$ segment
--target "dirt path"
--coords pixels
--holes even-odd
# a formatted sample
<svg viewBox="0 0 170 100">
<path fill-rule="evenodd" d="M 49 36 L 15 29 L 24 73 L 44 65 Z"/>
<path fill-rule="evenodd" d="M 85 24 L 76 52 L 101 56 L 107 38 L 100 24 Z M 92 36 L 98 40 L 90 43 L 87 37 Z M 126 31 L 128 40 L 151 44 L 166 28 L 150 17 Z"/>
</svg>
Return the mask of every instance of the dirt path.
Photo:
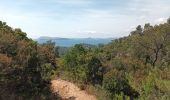
<svg viewBox="0 0 170 100">
<path fill-rule="evenodd" d="M 52 85 L 52 88 L 54 92 L 58 92 L 60 96 L 64 99 L 73 100 L 96 100 L 96 97 L 92 95 L 87 94 L 86 92 L 81 90 L 76 86 L 72 83 L 70 82 L 69 82 L 59 79 L 55 80 L 53 80 L 51 81 Z"/>
</svg>

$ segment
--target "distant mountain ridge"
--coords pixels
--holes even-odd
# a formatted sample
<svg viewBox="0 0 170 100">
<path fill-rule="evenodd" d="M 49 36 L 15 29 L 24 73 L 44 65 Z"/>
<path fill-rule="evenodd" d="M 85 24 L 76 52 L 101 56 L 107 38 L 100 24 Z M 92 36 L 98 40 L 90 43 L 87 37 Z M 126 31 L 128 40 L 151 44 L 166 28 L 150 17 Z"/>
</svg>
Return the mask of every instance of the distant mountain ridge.
<svg viewBox="0 0 170 100">
<path fill-rule="evenodd" d="M 76 44 L 84 44 L 95 45 L 102 44 L 106 44 L 110 42 L 116 38 L 67 38 L 53 37 L 49 37 L 43 36 L 37 39 L 34 40 L 41 44 L 44 43 L 45 43 L 50 40 L 51 40 L 51 41 L 56 43 L 56 46 L 69 47 L 71 47 L 75 45 Z"/>
<path fill-rule="evenodd" d="M 37 39 L 44 40 L 48 40 L 61 39 L 70 39 L 68 38 L 55 37 L 50 37 L 46 36 L 42 36 Z"/>
</svg>

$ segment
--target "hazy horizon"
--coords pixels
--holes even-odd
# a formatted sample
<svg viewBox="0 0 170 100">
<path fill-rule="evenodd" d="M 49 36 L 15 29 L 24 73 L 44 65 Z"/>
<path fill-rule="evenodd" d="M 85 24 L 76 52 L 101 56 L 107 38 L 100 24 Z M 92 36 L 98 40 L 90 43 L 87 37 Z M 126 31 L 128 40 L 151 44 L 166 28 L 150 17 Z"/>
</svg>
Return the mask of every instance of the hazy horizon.
<svg viewBox="0 0 170 100">
<path fill-rule="evenodd" d="M 170 13 L 170 5 L 169 7 L 170 0 L 121 0 L 117 1 L 113 0 L 59 0 L 24 0 L 20 1 L 14 0 L 3 0 L 0 4 L 0 20 L 7 22 L 7 24 L 15 28 L 20 28 L 27 33 L 29 38 L 37 38 L 41 36 L 57 37 L 68 38 L 110 38 L 126 36 L 138 25 L 143 25 L 146 23 L 151 23 L 151 25 L 159 24 L 165 22 L 168 17 L 169 17 Z"/>
<path fill-rule="evenodd" d="M 111 38 L 109 39 L 121 38 L 119 37 L 63 37 L 49 36 L 39 36 L 41 37 L 33 38 L 34 39 L 47 38 L 57 38 L 61 39 L 59 38 L 63 39 L 61 38 L 66 39 L 86 39 L 90 38 L 95 39 L 106 39 Z"/>
</svg>

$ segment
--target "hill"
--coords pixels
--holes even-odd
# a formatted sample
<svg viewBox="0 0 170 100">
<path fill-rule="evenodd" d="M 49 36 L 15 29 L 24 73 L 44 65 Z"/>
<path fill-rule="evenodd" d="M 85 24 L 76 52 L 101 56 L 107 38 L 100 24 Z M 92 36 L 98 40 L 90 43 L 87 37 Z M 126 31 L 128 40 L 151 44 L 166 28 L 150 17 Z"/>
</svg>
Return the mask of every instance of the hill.
<svg viewBox="0 0 170 100">
<path fill-rule="evenodd" d="M 170 100 L 170 17 L 166 23 L 152 26 L 148 23 L 143 26 L 138 25 L 135 30 L 130 33 L 129 36 L 117 39 L 107 44 L 95 46 L 89 43 L 94 43 L 92 38 L 76 39 L 58 38 L 44 37 L 40 39 L 44 41 L 48 40 L 52 40 L 45 43 L 39 44 L 26 36 L 28 35 L 20 29 L 13 29 L 4 22 L 0 22 L 0 95 L 0 100 L 23 100 L 61 100 L 57 93 L 52 92 L 50 87 L 53 85 L 56 90 L 61 86 L 52 84 L 57 80 L 51 81 L 56 77 L 65 80 L 64 83 L 67 83 L 65 88 L 68 92 L 72 89 L 69 84 L 75 83 L 81 90 L 85 91 L 89 94 L 93 95 L 100 100 Z M 65 41 L 67 47 L 69 42 L 70 41 L 79 41 L 74 47 L 64 48 L 59 48 L 54 45 L 55 40 Z M 88 43 L 80 43 L 85 39 Z M 77 93 L 75 95 L 70 95 L 78 98 Z M 62 86 L 64 81 L 56 81 L 62 83 Z M 61 93 L 63 89 L 61 89 L 59 94 Z M 63 56 L 58 55 L 63 53 Z M 64 51 L 61 53 L 58 51 Z"/>
<path fill-rule="evenodd" d="M 34 40 L 41 44 L 43 43 L 47 43 L 45 42 L 52 40 L 50 41 L 55 42 L 56 46 L 67 47 L 71 47 L 75 45 L 75 44 L 79 44 L 83 43 L 84 44 L 95 45 L 102 44 L 106 44 L 110 42 L 116 38 L 67 38 L 53 37 L 44 37 L 44 36 L 37 39 Z"/>
<path fill-rule="evenodd" d="M 59 76 L 65 79 L 75 83 L 79 85 L 83 89 L 87 91 L 92 94 L 96 95 L 98 100 L 170 100 L 170 19 L 168 19 L 166 23 L 152 26 L 148 23 L 143 26 L 138 25 L 135 30 L 130 33 L 129 36 L 117 39 L 108 44 L 95 48 L 89 49 L 80 44 L 76 45 L 72 48 L 69 51 L 65 56 L 61 58 L 61 62 L 59 66 Z"/>
</svg>

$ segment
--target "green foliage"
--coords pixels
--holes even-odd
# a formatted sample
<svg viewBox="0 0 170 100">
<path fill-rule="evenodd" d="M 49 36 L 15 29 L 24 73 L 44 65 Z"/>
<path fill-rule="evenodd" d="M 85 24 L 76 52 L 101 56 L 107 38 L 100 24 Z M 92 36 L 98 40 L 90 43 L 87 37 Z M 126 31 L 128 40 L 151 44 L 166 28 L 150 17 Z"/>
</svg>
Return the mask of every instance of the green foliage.
<svg viewBox="0 0 170 100">
<path fill-rule="evenodd" d="M 59 64 L 59 68 L 57 71 L 60 76 L 64 76 L 71 81 L 72 81 L 81 85 L 83 89 L 87 89 L 94 92 L 97 96 L 99 100 L 111 100 L 115 99 L 120 100 L 124 99 L 131 100 L 135 99 L 144 100 L 170 100 L 170 31 L 170 19 L 168 19 L 166 23 L 158 25 L 152 26 L 148 23 L 143 26 L 139 25 L 137 26 L 136 30 L 132 31 L 129 36 L 114 40 L 110 43 L 106 45 L 100 45 L 97 47 L 91 48 L 85 45 L 79 44 L 68 50 L 60 49 L 63 53 L 58 52 L 59 48 L 55 48 L 53 43 L 49 41 L 45 44 L 40 45 L 35 42 L 27 37 L 25 32 L 20 29 L 13 29 L 4 22 L 0 22 L 0 81 L 0 98 L 2 100 L 12 94 L 13 97 L 24 99 L 51 99 L 55 96 L 50 92 L 50 81 L 52 76 L 55 75 L 56 63 L 56 56 L 62 53 L 62 58 L 57 59 Z M 66 55 L 63 54 L 67 51 Z"/>
<path fill-rule="evenodd" d="M 124 95 L 128 96 L 133 99 L 133 98 L 137 98 L 139 95 L 139 93 L 134 90 L 129 84 L 127 79 L 122 77 L 117 77 L 112 74 L 114 73 L 108 72 L 105 76 L 103 81 L 103 85 L 104 89 L 105 89 L 111 94 L 110 98 L 114 99 L 116 96 L 117 95 L 121 95 L 125 96 Z"/>
<path fill-rule="evenodd" d="M 26 37 L 26 33 L 22 32 L 22 30 L 20 29 L 16 29 L 14 30 L 5 23 L 0 21 L 0 73 L 0 99 L 3 100 L 9 99 L 30 100 L 50 100 L 58 98 L 53 94 L 51 93 L 50 88 L 50 78 L 56 66 L 54 52 L 54 46 L 50 43 L 43 45 L 38 45 L 37 43 Z"/>
<path fill-rule="evenodd" d="M 52 63 L 45 63 L 45 64 L 41 66 L 41 76 L 43 80 L 50 81 L 52 77 L 52 75 L 54 75 L 55 74 L 54 69 L 51 64 Z"/>
<path fill-rule="evenodd" d="M 64 70 L 66 70 L 70 76 L 74 79 L 74 81 L 81 83 L 85 83 L 88 84 L 86 83 L 97 84 L 101 84 L 103 75 L 103 68 L 101 63 L 99 59 L 96 58 L 94 54 L 87 53 L 90 52 L 90 49 L 86 49 L 81 45 L 75 45 L 75 47 L 71 49 L 69 53 L 65 55 L 64 60 Z"/>
<path fill-rule="evenodd" d="M 18 28 L 17 27 L 14 31 L 16 36 L 17 36 L 17 38 L 21 40 L 28 39 L 27 36 L 28 35 L 24 32 L 22 32 L 22 30 Z"/>
<path fill-rule="evenodd" d="M 170 96 L 170 86 L 169 88 L 170 81 L 168 80 L 163 80 L 160 75 L 161 75 L 159 71 L 160 70 L 154 70 L 150 71 L 148 76 L 147 76 L 145 80 L 142 81 L 141 88 L 142 92 L 141 90 L 141 97 L 139 98 L 147 99 L 162 100 L 168 100 Z"/>
<path fill-rule="evenodd" d="M 114 40 L 113 42 L 106 45 L 99 46 L 95 48 L 90 49 L 85 47 L 84 49 L 82 45 L 77 45 L 70 50 L 65 56 L 62 60 L 64 62 L 60 65 L 64 66 L 61 69 L 65 71 L 68 75 L 70 80 L 76 82 L 80 83 L 89 90 L 88 86 L 84 85 L 91 85 L 95 88 L 90 88 L 90 91 L 94 91 L 94 93 L 98 98 L 100 100 L 113 100 L 115 99 L 120 100 L 124 99 L 131 100 L 137 99 L 142 100 L 166 100 L 170 99 L 170 81 L 169 83 L 170 77 L 170 34 L 170 24 L 168 18 L 168 22 L 163 24 L 152 26 L 148 23 L 143 27 L 141 25 L 137 26 L 136 30 L 131 32 L 129 36 Z"/>
</svg>

